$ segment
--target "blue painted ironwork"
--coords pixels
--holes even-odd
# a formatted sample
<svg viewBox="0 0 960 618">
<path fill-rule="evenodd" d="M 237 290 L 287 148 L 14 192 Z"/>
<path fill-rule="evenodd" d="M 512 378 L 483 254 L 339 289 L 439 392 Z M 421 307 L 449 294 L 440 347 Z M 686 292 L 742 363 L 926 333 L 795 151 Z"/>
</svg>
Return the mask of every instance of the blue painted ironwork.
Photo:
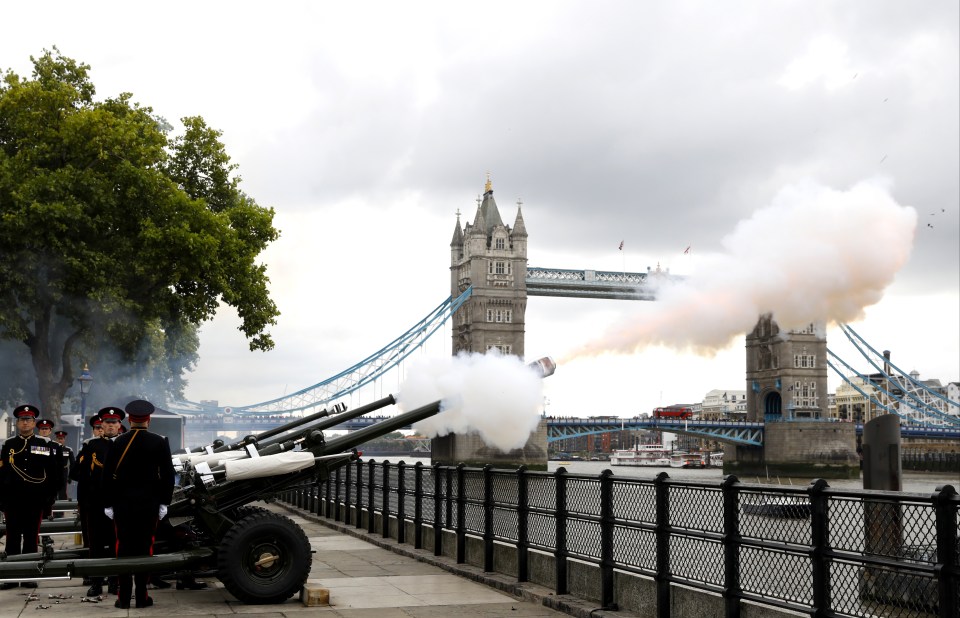
<svg viewBox="0 0 960 618">
<path fill-rule="evenodd" d="M 564 418 L 548 418 L 547 423 L 547 441 L 551 442 L 584 436 L 627 430 L 661 431 L 694 436 L 726 443 L 757 446 L 762 445 L 765 423 L 729 420 L 706 421 L 702 420 L 681 420 L 618 418 L 598 419 Z M 253 416 L 229 419 L 199 416 L 187 419 L 187 430 L 256 432 L 270 429 L 289 419 L 275 419 Z M 913 424 L 901 426 L 902 435 L 906 437 L 945 440 L 960 440 L 960 428 L 928 426 Z M 361 416 L 335 426 L 331 431 L 351 431 L 365 428 L 386 419 L 382 416 Z M 778 422 L 825 422 L 825 418 L 806 421 L 791 420 Z M 857 435 L 862 434 L 863 424 L 856 424 Z M 412 429 L 404 426 L 403 430 Z"/>
<path fill-rule="evenodd" d="M 644 273 L 584 270 L 576 270 L 536 267 L 528 267 L 525 281 L 527 296 L 542 296 L 655 301 L 655 286 L 657 281 L 675 278 L 668 274 L 660 271 Z"/>
<path fill-rule="evenodd" d="M 472 295 L 472 285 L 455 299 L 449 297 L 402 335 L 374 353 L 347 369 L 323 381 L 286 396 L 255 404 L 234 408 L 233 413 L 240 416 L 301 412 L 322 406 L 348 395 L 373 382 L 395 367 L 426 342 L 459 308 Z M 203 411 L 203 406 L 190 402 L 188 406 L 172 407 L 172 411 L 191 415 Z"/>
</svg>

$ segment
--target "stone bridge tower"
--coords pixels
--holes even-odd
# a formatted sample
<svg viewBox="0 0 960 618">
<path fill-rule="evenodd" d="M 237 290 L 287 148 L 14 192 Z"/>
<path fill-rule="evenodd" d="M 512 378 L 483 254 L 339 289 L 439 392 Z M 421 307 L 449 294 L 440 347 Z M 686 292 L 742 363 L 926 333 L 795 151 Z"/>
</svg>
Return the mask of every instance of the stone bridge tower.
<svg viewBox="0 0 960 618">
<path fill-rule="evenodd" d="M 747 421 L 764 421 L 764 447 L 735 446 L 725 449 L 724 472 L 750 476 L 787 476 L 833 478 L 856 478 L 859 473 L 855 427 L 852 423 L 838 423 L 828 419 L 826 330 L 824 324 L 810 324 L 803 328 L 789 331 L 781 329 L 770 314 L 764 314 L 746 340 Z"/>
<path fill-rule="evenodd" d="M 512 228 L 503 223 L 493 194 L 492 185 L 488 175 L 483 196 L 477 199 L 478 206 L 473 223 L 461 228 L 459 213 L 451 244 L 451 293 L 455 299 L 472 284 L 473 290 L 471 297 L 456 313 L 452 330 L 452 353 L 473 352 L 484 353 L 493 348 L 504 353 L 524 357 L 524 319 L 526 304 L 527 245 L 528 239 L 519 201 L 516 218 Z"/>
<path fill-rule="evenodd" d="M 762 421 L 768 416 L 773 420 L 814 419 L 827 417 L 827 350 L 825 324 L 810 324 L 802 329 L 782 331 L 769 313 L 761 317 L 753 331 L 746 336 L 747 420 Z"/>
<path fill-rule="evenodd" d="M 473 222 L 461 227 L 459 211 L 451 243 L 451 294 L 455 298 L 472 285 L 473 289 L 470 299 L 453 315 L 452 350 L 453 355 L 463 352 L 486 353 L 493 349 L 523 358 L 524 350 L 528 237 L 519 202 L 515 221 L 512 228 L 503 222 L 493 194 L 492 184 L 488 175 L 483 195 L 477 199 L 477 210 Z M 532 470 L 546 471 L 547 467 L 547 428 L 545 420 L 541 420 L 538 428 L 530 437 L 524 447 L 505 453 L 488 446 L 475 434 L 462 435 L 452 434 L 432 439 L 431 458 L 434 463 L 453 465 L 461 462 L 471 466 L 490 464 L 497 468 L 514 468 L 523 465 Z"/>
</svg>

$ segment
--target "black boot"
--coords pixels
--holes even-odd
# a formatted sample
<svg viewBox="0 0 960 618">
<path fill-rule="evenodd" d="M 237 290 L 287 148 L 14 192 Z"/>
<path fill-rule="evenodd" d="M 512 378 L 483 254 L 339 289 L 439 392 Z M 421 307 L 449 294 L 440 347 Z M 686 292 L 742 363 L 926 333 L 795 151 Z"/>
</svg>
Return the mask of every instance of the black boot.
<svg viewBox="0 0 960 618">
<path fill-rule="evenodd" d="M 103 591 L 101 581 L 93 581 L 91 585 L 86 592 L 85 596 L 90 597 L 94 597 L 102 595 Z"/>
</svg>

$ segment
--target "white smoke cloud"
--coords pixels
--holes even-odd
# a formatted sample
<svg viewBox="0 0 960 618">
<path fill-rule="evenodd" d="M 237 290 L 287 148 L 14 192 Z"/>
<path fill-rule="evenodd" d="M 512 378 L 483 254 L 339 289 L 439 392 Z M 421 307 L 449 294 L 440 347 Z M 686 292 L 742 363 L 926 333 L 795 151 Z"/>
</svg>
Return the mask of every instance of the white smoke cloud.
<svg viewBox="0 0 960 618">
<path fill-rule="evenodd" d="M 442 412 L 414 425 L 414 430 L 429 437 L 436 437 L 452 434 L 478 433 L 486 444 L 505 452 L 523 447 L 539 422 L 539 410 L 543 400 L 542 379 L 537 371 L 527 366 L 516 356 L 505 356 L 493 352 L 486 354 L 461 354 L 455 357 L 419 360 L 407 369 L 407 378 L 400 388 L 398 398 L 398 408 L 408 411 L 438 400 L 442 400 Z"/>
<path fill-rule="evenodd" d="M 819 322 L 849 322 L 861 318 L 865 308 L 878 302 L 900 268 L 910 259 L 918 216 L 913 208 L 898 205 L 882 181 L 864 181 L 844 192 L 808 182 L 782 189 L 769 206 L 758 211 L 749 219 L 741 222 L 722 241 L 724 253 L 704 259 L 690 277 L 680 280 L 658 282 L 658 298 L 642 317 L 625 318 L 611 326 L 601 337 L 576 349 L 560 362 L 608 353 L 631 354 L 654 344 L 711 356 L 754 327 L 760 315 L 769 312 L 784 330 Z"/>
</svg>

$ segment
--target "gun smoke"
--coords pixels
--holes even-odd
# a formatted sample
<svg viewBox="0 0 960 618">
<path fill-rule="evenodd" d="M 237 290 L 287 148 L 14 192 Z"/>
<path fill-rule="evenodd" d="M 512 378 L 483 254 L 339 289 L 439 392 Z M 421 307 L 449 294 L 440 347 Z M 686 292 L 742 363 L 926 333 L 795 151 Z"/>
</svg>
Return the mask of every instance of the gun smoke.
<svg viewBox="0 0 960 618">
<path fill-rule="evenodd" d="M 539 371 L 526 365 L 517 357 L 492 352 L 487 354 L 460 354 L 455 357 L 419 360 L 408 369 L 407 378 L 400 388 L 397 406 L 405 412 L 438 400 L 442 400 L 441 413 L 414 425 L 414 431 L 429 437 L 439 437 L 452 433 L 463 435 L 470 433 L 477 433 L 486 444 L 504 452 L 523 447 L 539 421 L 539 410 L 543 400 L 542 378 Z"/>
<path fill-rule="evenodd" d="M 843 192 L 809 182 L 785 188 L 778 193 L 771 204 L 740 223 L 721 242 L 724 252 L 703 258 L 689 277 L 677 279 L 662 278 L 652 281 L 658 300 L 633 310 L 631 315 L 611 325 L 601 336 L 566 355 L 561 362 L 609 353 L 631 354 L 656 345 L 711 356 L 732 343 L 736 337 L 752 330 L 761 315 L 769 312 L 785 331 L 817 323 L 850 322 L 862 317 L 865 308 L 878 302 L 910 256 L 918 218 L 915 209 L 899 205 L 881 181 L 864 181 Z"/>
</svg>

